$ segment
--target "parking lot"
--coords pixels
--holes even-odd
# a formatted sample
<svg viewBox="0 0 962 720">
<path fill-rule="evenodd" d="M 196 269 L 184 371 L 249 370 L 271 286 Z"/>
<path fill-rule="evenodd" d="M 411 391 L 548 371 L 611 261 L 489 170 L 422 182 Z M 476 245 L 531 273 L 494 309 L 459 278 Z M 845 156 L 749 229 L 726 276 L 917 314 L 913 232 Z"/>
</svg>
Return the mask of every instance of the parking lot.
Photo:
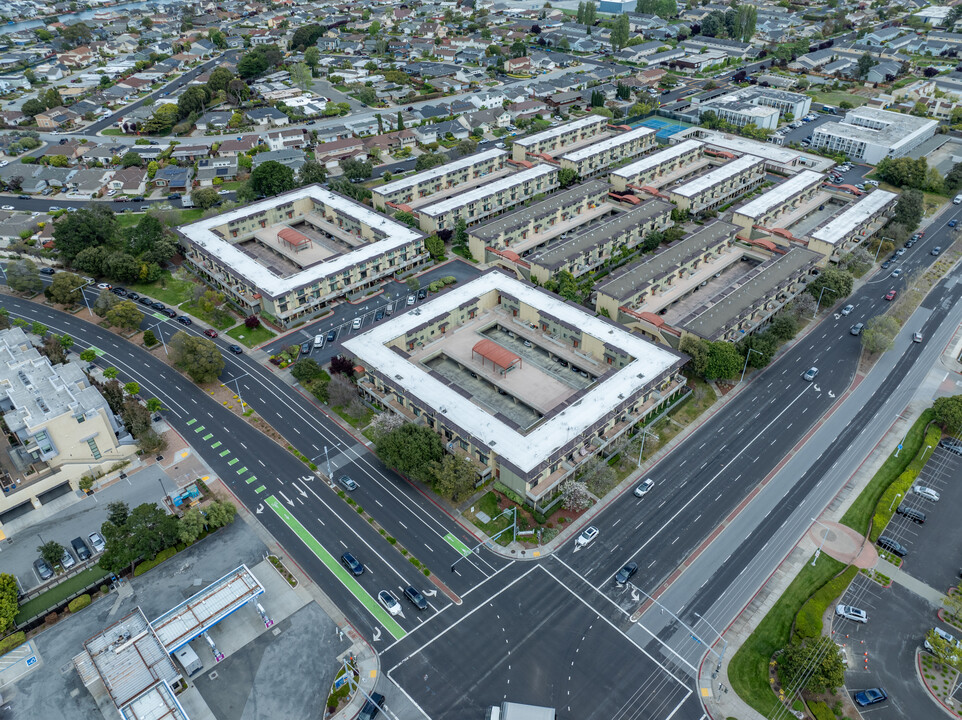
<svg viewBox="0 0 962 720">
<path fill-rule="evenodd" d="M 938 619 L 933 597 L 959 582 L 960 561 L 954 550 L 962 545 L 962 525 L 958 522 L 956 509 L 962 501 L 962 488 L 952 481 L 962 467 L 962 458 L 939 446 L 927 450 L 931 455 L 914 485 L 932 488 L 940 497 L 936 502 L 909 490 L 906 497 L 895 497 L 892 504 L 925 512 L 925 524 L 917 524 L 899 514 L 894 515 L 883 532 L 907 548 L 901 571 L 935 591 L 928 599 L 897 582 L 887 589 L 862 575 L 857 576 L 839 602 L 865 610 L 869 621 L 864 625 L 835 616 L 833 624 L 836 642 L 845 646 L 848 663 L 846 686 L 850 695 L 869 687 L 883 687 L 889 696 L 888 701 L 869 707 L 870 716 L 885 720 L 938 715 L 938 706 L 918 679 L 915 652 L 922 647 L 927 631 L 936 626 L 957 636 L 959 632 Z"/>
</svg>

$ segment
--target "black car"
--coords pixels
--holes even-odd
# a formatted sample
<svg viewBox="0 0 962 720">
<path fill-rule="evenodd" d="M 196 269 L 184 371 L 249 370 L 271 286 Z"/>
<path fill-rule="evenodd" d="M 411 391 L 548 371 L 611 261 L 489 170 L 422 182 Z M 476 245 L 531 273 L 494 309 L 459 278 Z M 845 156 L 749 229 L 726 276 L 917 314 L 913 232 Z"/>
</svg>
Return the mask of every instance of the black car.
<svg viewBox="0 0 962 720">
<path fill-rule="evenodd" d="M 350 552 L 346 552 L 341 555 L 340 559 L 343 565 L 355 576 L 361 576 L 364 572 L 364 567 Z"/>
<path fill-rule="evenodd" d="M 372 691 L 369 698 L 365 703 L 360 713 L 357 717 L 357 720 L 374 720 L 379 713 L 380 709 L 383 708 L 385 697 L 381 694 Z"/>
<path fill-rule="evenodd" d="M 962 442 L 952 439 L 945 438 L 939 442 L 939 446 L 957 455 L 962 455 Z"/>
<path fill-rule="evenodd" d="M 231 344 L 228 348 L 231 352 L 237 355 L 243 354 L 243 351 L 241 347 L 235 344 Z"/>
<path fill-rule="evenodd" d="M 427 290 L 426 290 L 422 288 L 418 291 L 417 296 L 419 300 L 424 300 L 427 296 Z"/>
<path fill-rule="evenodd" d="M 182 195 L 181 193 L 172 193 L 167 196 L 167 199 L 172 200 L 179 199 L 183 196 Z"/>
<path fill-rule="evenodd" d="M 51 268 L 45 267 L 40 269 L 39 273 L 46 275 L 54 275 L 57 271 Z"/>
<path fill-rule="evenodd" d="M 165 310 L 166 306 L 162 303 L 155 301 L 151 301 L 149 306 L 156 310 Z"/>
<path fill-rule="evenodd" d="M 419 590 L 412 586 L 408 586 L 403 592 L 404 596 L 419 610 L 425 610 L 428 606 L 427 601 Z"/>
<path fill-rule="evenodd" d="M 306 341 L 301 344 L 300 353 L 305 356 L 309 355 L 312 347 L 311 341 Z"/>
<path fill-rule="evenodd" d="M 626 584 L 637 571 L 638 567 L 636 563 L 630 562 L 623 567 L 615 576 L 615 582 L 621 585 Z"/>
<path fill-rule="evenodd" d="M 880 265 L 883 270 L 887 269 L 891 266 L 893 261 L 889 259 L 890 260 L 886 260 Z"/>
<path fill-rule="evenodd" d="M 132 301 L 136 301 L 141 299 L 141 296 L 137 293 L 132 291 L 128 291 L 127 294 L 127 299 Z"/>
<path fill-rule="evenodd" d="M 153 301 L 148 297 L 144 296 L 140 296 L 138 300 L 140 303 L 146 306 L 151 307 L 153 306 Z"/>
<path fill-rule="evenodd" d="M 904 557 L 907 553 L 907 549 L 902 545 L 891 537 L 883 535 L 878 537 L 877 543 L 881 548 L 890 552 L 899 557 Z"/>
<path fill-rule="evenodd" d="M 192 319 L 186 316 L 180 316 L 176 317 L 177 321 L 186 326 L 192 325 Z"/>
<path fill-rule="evenodd" d="M 136 196 L 131 199 L 131 202 L 141 202 L 145 201 L 145 197 L 143 196 Z"/>
<path fill-rule="evenodd" d="M 177 312 L 169 308 L 165 308 L 159 311 L 165 315 L 169 318 L 173 319 L 177 317 Z"/>
<path fill-rule="evenodd" d="M 90 549 L 81 537 L 77 537 L 71 541 L 71 546 L 81 562 L 87 560 L 91 557 Z"/>
<path fill-rule="evenodd" d="M 327 342 L 333 342 L 336 338 L 337 334 L 337 330 L 333 329 L 328 332 L 327 337 Z"/>
<path fill-rule="evenodd" d="M 126 289 L 121 287 L 115 287 L 111 289 L 112 293 L 121 297 L 127 297 L 128 293 Z"/>
</svg>

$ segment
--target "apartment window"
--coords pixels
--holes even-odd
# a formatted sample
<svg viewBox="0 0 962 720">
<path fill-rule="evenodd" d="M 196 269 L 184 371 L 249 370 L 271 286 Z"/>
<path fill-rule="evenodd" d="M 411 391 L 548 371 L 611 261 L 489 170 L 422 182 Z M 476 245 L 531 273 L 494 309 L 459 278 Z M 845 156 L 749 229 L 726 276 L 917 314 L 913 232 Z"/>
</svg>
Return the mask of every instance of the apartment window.
<svg viewBox="0 0 962 720">
<path fill-rule="evenodd" d="M 86 441 L 94 458 L 98 460 L 101 459 L 101 454 L 98 447 L 95 439 L 92 438 Z"/>
<path fill-rule="evenodd" d="M 76 420 L 78 424 L 85 422 L 85 418 L 86 419 L 84 414 L 79 414 L 81 415 L 75 416 L 75 420 Z"/>
</svg>

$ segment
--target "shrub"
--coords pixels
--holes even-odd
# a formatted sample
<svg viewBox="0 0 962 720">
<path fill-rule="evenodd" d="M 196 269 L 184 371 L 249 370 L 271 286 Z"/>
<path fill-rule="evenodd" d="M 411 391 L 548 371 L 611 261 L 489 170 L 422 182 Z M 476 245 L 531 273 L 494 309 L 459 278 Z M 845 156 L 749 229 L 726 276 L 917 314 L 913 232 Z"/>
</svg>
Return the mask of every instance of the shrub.
<svg viewBox="0 0 962 720">
<path fill-rule="evenodd" d="M 175 555 L 178 550 L 174 547 L 170 547 L 159 552 L 153 559 L 145 561 L 137 565 L 134 571 L 134 577 L 138 576 L 152 569 L 164 561 Z"/>
<path fill-rule="evenodd" d="M 249 329 L 255 329 L 261 325 L 260 319 L 256 315 L 252 315 L 245 318 L 244 325 Z"/>
<path fill-rule="evenodd" d="M 814 701 L 808 703 L 808 708 L 816 720 L 836 720 L 836 716 L 826 703 L 823 701 Z"/>
<path fill-rule="evenodd" d="M 149 348 L 155 346 L 159 342 L 156 337 L 152 330 L 149 329 L 144 332 L 143 339 L 145 346 Z"/>
<path fill-rule="evenodd" d="M 842 594 L 857 573 L 857 567 L 849 566 L 844 572 L 826 583 L 818 590 L 802 605 L 795 619 L 795 632 L 796 636 L 803 639 L 820 637 L 822 633 L 822 618 L 826 609 Z"/>
<path fill-rule="evenodd" d="M 89 594 L 84 594 L 75 598 L 68 604 L 68 608 L 71 613 L 76 613 L 90 605 L 91 601 L 91 598 Z"/>
<path fill-rule="evenodd" d="M 99 589 L 99 590 L 102 595 L 106 595 L 109 591 L 109 589 L 107 585 L 101 585 Z"/>
<path fill-rule="evenodd" d="M 26 636 L 24 631 L 18 631 L 0 640 L 0 656 L 19 646 L 26 641 Z"/>
</svg>

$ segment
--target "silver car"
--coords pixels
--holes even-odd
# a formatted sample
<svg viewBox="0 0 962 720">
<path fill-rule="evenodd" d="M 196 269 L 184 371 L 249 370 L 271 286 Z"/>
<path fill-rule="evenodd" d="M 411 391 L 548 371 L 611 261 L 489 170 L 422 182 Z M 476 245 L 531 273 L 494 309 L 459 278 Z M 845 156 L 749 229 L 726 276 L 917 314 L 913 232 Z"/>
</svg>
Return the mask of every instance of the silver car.
<svg viewBox="0 0 962 720">
<path fill-rule="evenodd" d="M 935 502 L 939 501 L 940 497 L 939 493 L 929 487 L 923 486 L 913 486 L 913 492 L 918 495 L 931 501 Z"/>
</svg>

